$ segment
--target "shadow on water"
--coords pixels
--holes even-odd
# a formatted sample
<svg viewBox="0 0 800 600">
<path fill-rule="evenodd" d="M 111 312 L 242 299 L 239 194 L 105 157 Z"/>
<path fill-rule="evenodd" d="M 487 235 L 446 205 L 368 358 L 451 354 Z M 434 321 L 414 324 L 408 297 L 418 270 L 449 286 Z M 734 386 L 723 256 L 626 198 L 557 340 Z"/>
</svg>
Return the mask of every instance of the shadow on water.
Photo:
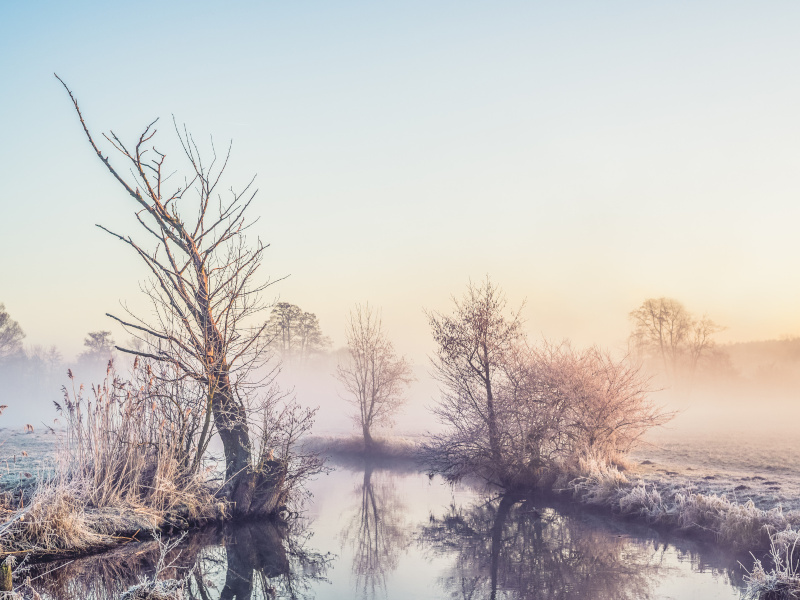
<svg viewBox="0 0 800 600">
<path fill-rule="evenodd" d="M 468 485 L 451 486 L 401 465 L 362 463 L 335 464 L 337 470 L 316 482 L 310 520 L 298 520 L 287 526 L 264 521 L 216 527 L 192 533 L 167 558 L 162 578 L 189 577 L 186 597 L 194 600 L 431 598 L 549 600 L 585 599 L 739 598 L 742 572 L 733 556 L 713 547 L 669 535 L 548 496 L 493 495 Z M 157 541 L 123 546 L 110 553 L 73 561 L 33 582 L 44 598 L 110 600 L 152 573 L 160 552 Z M 50 563 L 38 572 L 58 566 Z"/>
</svg>

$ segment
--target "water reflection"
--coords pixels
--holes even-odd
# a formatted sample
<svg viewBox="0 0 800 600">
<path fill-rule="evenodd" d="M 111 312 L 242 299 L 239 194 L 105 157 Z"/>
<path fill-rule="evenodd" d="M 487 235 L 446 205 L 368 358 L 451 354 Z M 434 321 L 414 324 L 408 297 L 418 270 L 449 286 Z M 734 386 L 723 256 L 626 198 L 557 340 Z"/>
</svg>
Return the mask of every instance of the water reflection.
<svg viewBox="0 0 800 600">
<path fill-rule="evenodd" d="M 453 567 L 440 581 L 449 597 L 466 599 L 505 598 L 558 600 L 584 598 L 618 600 L 655 598 L 658 584 L 678 572 L 678 566 L 667 552 L 669 545 L 650 540 L 634 540 L 627 535 L 613 532 L 606 527 L 566 516 L 552 508 L 537 508 L 531 498 L 504 495 L 463 510 L 453 504 L 443 516 L 431 515 L 429 522 L 420 528 L 419 541 L 429 551 L 457 554 Z"/>
<path fill-rule="evenodd" d="M 324 580 L 330 558 L 308 548 L 308 535 L 300 522 L 287 526 L 268 521 L 260 521 L 210 528 L 195 533 L 166 556 L 165 563 L 170 566 L 161 574 L 161 578 L 186 578 L 185 597 L 192 600 L 240 600 L 280 598 L 290 600 L 313 598 L 312 583 Z M 112 552 L 68 562 L 43 565 L 33 587 L 45 598 L 109 600 L 119 598 L 124 591 L 152 574 L 159 555 L 158 542 L 151 541 L 117 548 Z"/>
<path fill-rule="evenodd" d="M 704 598 L 732 600 L 739 597 L 741 571 L 736 567 L 736 559 L 717 549 L 658 534 L 649 528 L 619 521 L 550 498 L 502 496 L 488 497 L 467 485 L 452 487 L 407 467 L 376 465 L 338 465 L 336 471 L 315 481 L 307 521 L 295 521 L 289 528 L 268 522 L 238 524 L 193 532 L 166 560 L 173 565 L 163 575 L 172 579 L 190 575 L 185 597 L 192 600 L 333 599 L 370 598 L 438 600 L 442 598 L 523 600 Z M 116 599 L 144 576 L 150 576 L 158 556 L 158 544 L 151 541 L 71 563 L 33 581 L 44 599 Z M 38 572 L 57 566 L 51 563 Z"/>
<path fill-rule="evenodd" d="M 355 576 L 355 588 L 358 595 L 369 599 L 386 591 L 387 575 L 397 568 L 400 554 L 408 548 L 411 542 L 411 528 L 407 523 L 405 517 L 405 507 L 399 499 L 392 473 L 384 470 L 376 473 L 374 465 L 369 463 L 364 467 L 363 480 L 354 492 L 360 501 L 340 534 L 342 546 L 349 546 L 353 553 L 352 572 Z"/>
</svg>

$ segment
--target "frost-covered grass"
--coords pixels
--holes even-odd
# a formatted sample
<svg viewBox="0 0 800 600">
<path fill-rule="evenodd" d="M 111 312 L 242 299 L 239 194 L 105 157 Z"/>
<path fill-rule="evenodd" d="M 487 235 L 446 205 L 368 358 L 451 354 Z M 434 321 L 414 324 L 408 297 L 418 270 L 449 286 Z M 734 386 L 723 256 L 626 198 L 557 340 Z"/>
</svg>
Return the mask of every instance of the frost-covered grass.
<svg viewBox="0 0 800 600">
<path fill-rule="evenodd" d="M 597 461 L 585 460 L 581 462 L 582 471 L 567 482 L 562 477 L 556 488 L 569 493 L 582 502 L 607 507 L 615 513 L 640 517 L 650 523 L 659 524 L 715 540 L 737 551 L 761 551 L 770 547 L 770 532 L 789 530 L 800 525 L 800 514 L 796 511 L 784 511 L 780 504 L 767 508 L 758 507 L 752 500 L 739 497 L 733 490 L 728 493 L 718 492 L 704 480 L 684 477 L 657 477 L 634 472 L 624 472 L 613 466 Z"/>
<path fill-rule="evenodd" d="M 51 446 L 51 457 L 36 474 L 18 470 L 19 481 L 35 481 L 21 490 L 17 487 L 0 495 L 0 556 L 12 553 L 39 555 L 43 554 L 82 553 L 109 546 L 139 530 L 154 530 L 165 526 L 183 528 L 191 521 L 209 520 L 225 512 L 206 483 L 206 472 L 189 470 L 181 448 L 168 437 L 171 433 L 155 402 L 120 393 L 121 388 L 109 378 L 102 386 L 93 387 L 91 400 L 83 396 L 81 391 L 64 397 L 65 432 Z M 30 451 L 19 450 L 20 455 L 30 461 Z"/>
<path fill-rule="evenodd" d="M 760 560 L 756 559 L 753 569 L 744 577 L 747 584 L 746 597 L 753 600 L 778 600 L 800 598 L 800 552 L 800 531 L 791 529 L 781 531 L 772 532 L 770 536 L 770 558 L 773 566 L 768 570 L 762 564 Z"/>
</svg>

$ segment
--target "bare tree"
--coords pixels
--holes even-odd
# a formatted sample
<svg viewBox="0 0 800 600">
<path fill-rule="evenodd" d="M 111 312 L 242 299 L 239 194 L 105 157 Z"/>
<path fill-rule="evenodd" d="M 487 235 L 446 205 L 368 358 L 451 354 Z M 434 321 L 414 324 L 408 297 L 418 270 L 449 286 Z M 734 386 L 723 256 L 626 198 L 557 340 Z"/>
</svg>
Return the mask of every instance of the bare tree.
<svg viewBox="0 0 800 600">
<path fill-rule="evenodd" d="M 0 303 L 0 359 L 20 353 L 22 350 L 22 341 L 25 335 L 22 329 L 18 323 L 12 319 L 6 310 L 4 304 Z"/>
<path fill-rule="evenodd" d="M 372 435 L 373 426 L 390 424 L 394 415 L 405 400 L 403 393 L 412 380 L 410 364 L 404 358 L 398 357 L 392 345 L 383 332 L 380 316 L 369 305 L 363 306 L 358 305 L 351 311 L 347 325 L 348 358 L 337 366 L 337 377 L 347 392 L 347 399 L 356 406 L 355 420 L 362 430 L 366 450 L 374 446 Z"/>
<path fill-rule="evenodd" d="M 692 374 L 695 373 L 701 360 L 713 357 L 717 348 L 716 343 L 713 336 L 726 328 L 717 324 L 705 315 L 701 318 L 693 323 L 692 335 L 689 341 L 689 349 L 690 369 Z"/>
<path fill-rule="evenodd" d="M 508 380 L 507 366 L 513 349 L 524 339 L 519 311 L 505 313 L 506 300 L 503 292 L 487 278 L 481 285 L 469 284 L 462 301 L 454 300 L 455 308 L 453 315 L 434 313 L 428 315 L 434 339 L 438 347 L 432 361 L 435 376 L 443 386 L 440 404 L 432 410 L 439 420 L 451 428 L 450 432 L 433 443 L 445 461 L 437 463 L 439 470 L 446 476 L 458 478 L 468 473 L 479 474 L 500 485 L 507 483 L 503 467 L 505 460 L 501 438 L 502 432 L 501 419 L 498 413 L 498 391 Z"/>
<path fill-rule="evenodd" d="M 715 346 L 713 335 L 724 329 L 705 316 L 697 321 L 678 300 L 663 298 L 645 300 L 640 307 L 629 314 L 634 326 L 630 339 L 633 347 L 639 354 L 657 359 L 662 363 L 663 371 L 668 378 L 675 379 L 684 369 L 691 377 L 695 372 L 701 359 L 710 356 Z"/>
<path fill-rule="evenodd" d="M 226 481 L 221 493 L 234 503 L 236 515 L 269 512 L 280 504 L 287 465 L 267 460 L 266 450 L 257 455 L 258 436 L 254 439 L 250 430 L 259 423 L 251 418 L 254 408 L 252 372 L 266 363 L 265 321 L 257 318 L 266 307 L 261 294 L 271 282 L 257 275 L 266 246 L 259 240 L 248 240 L 245 235 L 252 223 L 246 213 L 255 195 L 252 180 L 236 192 L 232 187 L 223 193 L 219 186 L 230 156 L 230 147 L 220 161 L 212 145 L 210 161 L 202 158 L 198 145 L 186 128 L 175 128 L 190 174 L 174 184 L 165 167 L 166 155 L 153 146 L 156 121 L 151 122 L 131 147 L 127 145 L 112 131 L 103 137 L 127 163 L 131 173 L 126 176 L 101 151 L 83 119 L 77 100 L 64 82 L 88 141 L 102 163 L 138 207 L 135 214 L 143 240 L 99 227 L 128 246 L 147 268 L 152 278 L 143 288 L 149 297 L 153 309 L 150 317 L 109 315 L 142 341 L 141 348 L 116 347 L 119 351 L 169 365 L 176 380 L 195 382 L 203 388 L 205 421 L 198 439 L 198 449 L 205 448 L 214 428 L 222 441 L 226 464 Z"/>
</svg>

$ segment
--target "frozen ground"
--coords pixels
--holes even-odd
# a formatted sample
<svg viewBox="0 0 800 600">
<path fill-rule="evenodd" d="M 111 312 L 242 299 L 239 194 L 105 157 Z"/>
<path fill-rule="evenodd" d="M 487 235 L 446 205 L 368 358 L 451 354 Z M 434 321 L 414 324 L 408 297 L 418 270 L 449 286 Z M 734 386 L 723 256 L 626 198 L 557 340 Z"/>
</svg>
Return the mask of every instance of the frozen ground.
<svg viewBox="0 0 800 600">
<path fill-rule="evenodd" d="M 780 506 L 785 510 L 800 510 L 800 435 L 776 435 L 772 433 L 745 430 L 709 431 L 690 431 L 666 429 L 650 434 L 647 439 L 648 444 L 635 451 L 631 457 L 637 473 L 646 481 L 661 480 L 675 486 L 685 487 L 686 491 L 722 495 L 741 504 L 751 499 L 758 508 L 768 509 Z"/>
<path fill-rule="evenodd" d="M 42 475 L 53 471 L 56 446 L 64 436 L 59 433 L 52 433 L 48 430 L 29 432 L 22 429 L 0 428 L 0 489 L 5 489 L 29 482 Z"/>
</svg>

